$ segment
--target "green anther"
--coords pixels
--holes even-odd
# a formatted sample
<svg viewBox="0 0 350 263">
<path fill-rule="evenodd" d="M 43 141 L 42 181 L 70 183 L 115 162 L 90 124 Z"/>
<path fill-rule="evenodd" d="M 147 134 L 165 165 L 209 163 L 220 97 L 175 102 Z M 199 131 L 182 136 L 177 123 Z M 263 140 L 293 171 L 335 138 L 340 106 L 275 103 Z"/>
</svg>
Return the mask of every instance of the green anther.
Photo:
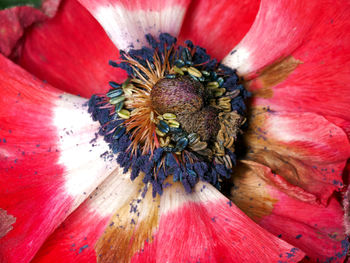
<svg viewBox="0 0 350 263">
<path fill-rule="evenodd" d="M 122 85 L 122 89 L 125 89 L 129 84 L 131 79 L 129 77 Z"/>
<path fill-rule="evenodd" d="M 166 133 L 162 132 L 157 128 L 155 130 L 157 135 L 161 136 L 162 137 L 166 135 Z"/>
<path fill-rule="evenodd" d="M 165 113 L 161 116 L 165 119 L 168 120 L 172 120 L 176 119 L 176 115 L 171 113 Z"/>
<path fill-rule="evenodd" d="M 116 97 L 112 99 L 110 99 L 109 103 L 113 105 L 117 104 L 125 100 L 125 96 L 118 96 L 120 97 Z"/>
<path fill-rule="evenodd" d="M 175 66 L 171 69 L 176 73 L 177 73 L 181 75 L 184 75 L 184 72 L 179 68 Z"/>
<path fill-rule="evenodd" d="M 168 120 L 168 122 L 169 126 L 175 128 L 179 128 L 180 127 L 180 123 L 174 120 Z"/>
<path fill-rule="evenodd" d="M 210 75 L 211 74 L 207 71 L 203 71 L 205 70 L 201 71 L 201 72 L 205 77 L 209 77 Z"/>
<path fill-rule="evenodd" d="M 214 82 L 210 82 L 207 84 L 207 88 L 212 89 L 220 88 L 219 87 L 219 83 L 215 81 Z"/>
<path fill-rule="evenodd" d="M 119 102 L 121 103 L 117 103 L 115 106 L 115 112 L 117 113 L 123 108 L 124 102 Z"/>
<path fill-rule="evenodd" d="M 165 137 L 167 138 L 161 137 L 159 140 L 160 145 L 161 147 L 165 147 L 169 145 L 170 141 L 170 137 Z"/>
<path fill-rule="evenodd" d="M 221 88 L 213 90 L 215 91 L 214 95 L 216 96 L 214 97 L 221 97 L 226 91 L 226 89 L 224 88 Z"/>
<path fill-rule="evenodd" d="M 202 77 L 202 73 L 197 69 L 193 67 L 189 67 L 188 70 L 188 72 L 189 74 L 199 78 Z"/>
<path fill-rule="evenodd" d="M 124 109 L 123 109 L 118 112 L 118 116 L 124 119 L 129 119 L 130 117 L 130 112 L 128 110 Z"/>
</svg>

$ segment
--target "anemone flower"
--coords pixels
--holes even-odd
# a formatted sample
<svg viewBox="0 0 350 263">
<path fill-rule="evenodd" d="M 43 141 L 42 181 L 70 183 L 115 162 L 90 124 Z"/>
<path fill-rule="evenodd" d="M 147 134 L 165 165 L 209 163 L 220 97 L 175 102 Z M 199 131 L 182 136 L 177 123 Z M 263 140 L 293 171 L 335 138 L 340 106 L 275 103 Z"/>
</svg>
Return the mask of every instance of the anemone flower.
<svg viewBox="0 0 350 263">
<path fill-rule="evenodd" d="M 33 262 L 341 262 L 345 260 L 349 245 L 346 234 L 349 214 L 342 206 L 340 191 L 345 192 L 348 174 L 345 166 L 350 154 L 349 136 L 350 128 L 350 6 L 348 1 L 311 1 L 271 0 L 251 1 L 173 0 L 167 1 L 67 0 L 62 2 L 55 17 L 32 28 L 26 34 L 16 64 L 2 55 L 0 59 L 1 96 L 0 101 L 0 262 Z M 343 205 L 349 209 L 346 198 Z"/>
</svg>

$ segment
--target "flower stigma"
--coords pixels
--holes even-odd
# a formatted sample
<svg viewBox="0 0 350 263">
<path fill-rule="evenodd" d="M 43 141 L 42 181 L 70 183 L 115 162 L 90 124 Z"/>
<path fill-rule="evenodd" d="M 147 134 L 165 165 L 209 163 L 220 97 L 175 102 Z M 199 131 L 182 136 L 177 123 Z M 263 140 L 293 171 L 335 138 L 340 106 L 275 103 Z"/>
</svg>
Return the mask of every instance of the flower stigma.
<svg viewBox="0 0 350 263">
<path fill-rule="evenodd" d="M 210 58 L 205 49 L 195 45 L 190 41 L 185 41 L 185 46 L 177 45 L 175 38 L 168 34 L 161 33 L 158 40 L 150 35 L 145 35 L 150 47 L 143 47 L 137 50 L 132 49 L 127 52 L 121 51 L 121 60 L 117 62 L 110 61 L 110 65 L 124 69 L 128 75 L 128 79 L 124 83 L 108 82 L 111 88 L 106 94 L 98 95 L 93 95 L 89 101 L 89 111 L 95 121 L 99 121 L 101 125 L 100 132 L 114 153 L 118 154 L 117 161 L 126 173 L 130 169 L 132 181 L 141 174 L 146 187 L 149 183 L 153 185 L 153 195 L 162 194 L 164 188 L 168 183 L 167 177 L 171 177 L 174 182 L 181 181 L 187 192 L 191 192 L 196 183 L 200 180 L 208 182 L 218 188 L 223 178 L 229 178 L 236 161 L 235 150 L 235 143 L 241 127 L 246 121 L 245 117 L 246 107 L 244 101 L 249 95 L 242 85 L 235 71 Z"/>
</svg>

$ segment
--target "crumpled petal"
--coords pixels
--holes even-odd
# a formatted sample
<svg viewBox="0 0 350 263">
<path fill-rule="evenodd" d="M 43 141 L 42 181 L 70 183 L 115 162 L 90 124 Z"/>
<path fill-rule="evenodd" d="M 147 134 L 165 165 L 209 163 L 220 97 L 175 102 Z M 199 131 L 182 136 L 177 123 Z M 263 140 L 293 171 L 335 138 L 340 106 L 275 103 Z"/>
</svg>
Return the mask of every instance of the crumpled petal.
<svg viewBox="0 0 350 263">
<path fill-rule="evenodd" d="M 275 73 L 264 74 L 256 79 L 250 84 L 250 88 L 258 92 L 262 90 L 269 90 L 271 95 L 267 97 L 256 96 L 256 104 L 263 105 L 268 105 L 271 109 L 279 111 L 308 112 L 312 112 L 323 115 L 328 120 L 343 128 L 350 136 L 350 36 L 348 33 L 350 30 L 350 5 L 349 1 L 337 1 L 336 3 L 332 2 L 325 6 L 327 8 L 322 14 L 320 20 L 305 37 L 303 44 L 294 51 L 291 55 L 294 61 L 298 61 L 298 65 L 287 77 L 283 82 L 270 82 L 274 77 Z M 285 60 L 280 63 L 286 65 Z"/>
<path fill-rule="evenodd" d="M 98 123 L 93 121 L 87 111 L 87 100 L 63 93 L 36 79 L 31 75 L 5 58 L 0 56 L 0 83 L 2 94 L 0 101 L 0 203 L 1 211 L 5 210 L 7 215 L 16 219 L 0 241 L 0 258 L 3 262 L 12 263 L 27 262 L 31 259 L 47 237 L 94 189 L 101 182 L 111 173 L 115 162 L 107 144 L 98 133 L 99 127 Z"/>
<path fill-rule="evenodd" d="M 58 13 L 53 19 L 35 27 L 27 34 L 19 64 L 37 77 L 47 81 L 54 86 L 64 91 L 79 95 L 85 97 L 89 97 L 93 94 L 106 92 L 109 89 L 108 82 L 111 81 L 121 82 L 125 80 L 126 74 L 123 70 L 114 68 L 108 64 L 109 60 L 115 60 L 119 58 L 119 51 L 108 38 L 103 30 L 94 18 L 78 3 L 74 0 L 67 0 L 62 2 Z"/>
<path fill-rule="evenodd" d="M 103 27 L 107 34 L 116 46 L 121 50 L 127 51 L 131 48 L 138 49 L 147 43 L 145 37 L 146 34 L 151 34 L 155 37 L 158 37 L 160 33 L 168 33 L 176 37 L 179 33 L 190 0 L 172 0 L 168 1 L 156 0 L 136 0 L 132 1 L 124 0 L 78 0 L 82 5 L 86 7 L 89 11 Z"/>
<path fill-rule="evenodd" d="M 194 44 L 198 45 L 206 49 L 211 56 L 219 61 L 223 59 L 244 36 L 250 28 L 254 21 L 258 10 L 260 1 L 258 0 L 243 0 L 239 1 L 225 0 L 218 1 L 212 0 L 197 0 L 192 1 L 186 14 L 185 18 L 179 37 L 179 42 L 181 43 L 188 39 L 194 42 Z"/>
<path fill-rule="evenodd" d="M 0 52 L 5 56 L 9 56 L 16 57 L 20 51 L 21 47 L 20 40 L 24 33 L 27 28 L 36 23 L 44 21 L 50 17 L 54 16 L 57 10 L 60 0 L 43 0 L 40 10 L 33 7 L 27 6 L 21 6 L 0 10 Z"/>
<path fill-rule="evenodd" d="M 232 181 L 234 186 L 231 190 L 231 194 L 230 199 L 243 211 L 262 227 L 280 238 L 304 251 L 308 257 L 313 262 L 343 262 L 346 256 L 349 247 L 349 243 L 346 237 L 343 222 L 344 211 L 336 198 L 332 197 L 326 207 L 319 205 L 301 201 L 287 194 L 278 186 L 274 184 L 270 178 L 278 175 L 272 173 L 270 168 L 251 161 L 244 161 L 238 165 L 235 172 L 232 176 Z"/>
<path fill-rule="evenodd" d="M 3 10 L 0 10 L 0 53 L 6 56 L 10 56 L 18 43 L 19 40 L 23 35 L 26 28 L 36 22 L 44 21 L 47 17 L 41 11 L 29 6 L 24 6 L 20 7 L 15 7 Z"/>
<path fill-rule="evenodd" d="M 281 185 L 290 184 L 300 187 L 306 191 L 308 195 L 294 196 L 304 201 L 312 202 L 320 202 L 326 204 L 329 197 L 335 190 L 339 191 L 343 187 L 342 174 L 346 162 L 350 155 L 350 145 L 347 137 L 343 130 L 326 119 L 322 116 L 312 113 L 275 112 L 267 108 L 254 108 L 249 120 L 249 127 L 245 134 L 244 138 L 248 149 L 246 158 L 265 165 L 269 167 L 277 174 L 282 177 L 279 180 Z"/>
</svg>

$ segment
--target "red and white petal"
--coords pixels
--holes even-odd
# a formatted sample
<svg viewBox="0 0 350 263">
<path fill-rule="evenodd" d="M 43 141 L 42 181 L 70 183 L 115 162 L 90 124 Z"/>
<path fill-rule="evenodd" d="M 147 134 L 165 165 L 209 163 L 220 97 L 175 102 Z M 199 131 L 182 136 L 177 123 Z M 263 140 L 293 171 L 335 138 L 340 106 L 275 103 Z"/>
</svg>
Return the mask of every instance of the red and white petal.
<svg viewBox="0 0 350 263">
<path fill-rule="evenodd" d="M 102 26 L 115 45 L 120 49 L 126 51 L 131 48 L 140 48 L 146 43 L 145 34 L 151 34 L 156 37 L 161 33 L 168 33 L 176 37 L 179 33 L 190 0 L 173 0 L 169 1 L 155 0 L 137 0 L 133 1 L 123 0 L 78 0 L 81 4 L 85 6 Z"/>
<path fill-rule="evenodd" d="M 189 194 L 185 192 L 182 185 L 178 183 L 167 188 L 161 198 L 160 210 L 159 229 L 155 232 L 153 241 L 145 243 L 145 247 L 133 257 L 132 262 L 231 262 L 283 262 L 297 262 L 303 258 L 304 253 L 300 250 L 275 237 L 254 223 L 240 210 L 212 186 L 204 183 L 198 183 L 193 193 Z"/>
<path fill-rule="evenodd" d="M 301 201 L 285 193 L 268 179 L 275 176 L 269 168 L 255 162 L 247 161 L 249 162 L 240 163 L 232 177 L 232 181 L 234 185 L 231 191 L 231 200 L 257 223 L 270 232 L 289 243 L 301 249 L 314 262 L 344 262 L 349 245 L 345 233 L 343 222 L 344 211 L 336 199 L 332 197 L 326 207 Z M 290 189 L 290 192 L 295 192 L 295 189 Z"/>
<path fill-rule="evenodd" d="M 313 25 L 317 25 L 322 19 L 322 15 L 321 11 L 324 6 L 316 1 L 265 0 L 261 0 L 260 8 L 255 21 L 249 31 L 243 39 L 230 53 L 222 62 L 232 68 L 236 68 L 238 72 L 243 75 L 254 75 L 260 69 L 270 64 L 280 58 L 290 54 L 304 41 L 305 37 L 309 32 Z"/>
<path fill-rule="evenodd" d="M 255 19 L 259 6 L 260 0 L 249 1 L 251 0 L 238 1 L 226 0 L 222 1 L 208 0 L 195 0 L 197 1 L 192 1 L 186 14 L 185 18 L 179 37 L 179 42 L 181 42 L 188 39 L 193 41 L 195 44 L 205 48 L 210 55 L 219 60 L 223 59 L 244 36 L 248 31 Z"/>
<path fill-rule="evenodd" d="M 108 38 L 99 24 L 79 3 L 74 0 L 67 0 L 62 2 L 58 13 L 54 18 L 42 24 L 35 27 L 27 34 L 19 64 L 33 74 L 43 80 L 47 81 L 52 85 L 64 91 L 79 95 L 85 97 L 89 97 L 95 93 L 101 93 L 105 92 L 109 89 L 108 84 L 110 80 L 121 82 L 125 80 L 126 75 L 123 70 L 114 68 L 108 64 L 109 60 L 115 60 L 119 58 L 119 51 Z"/>
<path fill-rule="evenodd" d="M 268 166 L 277 174 L 282 177 L 277 180 L 282 187 L 287 184 L 291 184 L 300 187 L 310 194 L 315 198 L 308 198 L 310 202 L 319 201 L 326 204 L 327 200 L 334 190 L 339 190 L 343 187 L 342 174 L 346 161 L 350 155 L 350 145 L 346 135 L 342 129 L 330 122 L 322 116 L 312 113 L 301 113 L 279 112 L 270 111 L 266 110 L 257 110 L 250 116 L 250 127 L 246 134 L 245 139 L 249 150 L 247 154 L 247 158 Z"/>
<path fill-rule="evenodd" d="M 47 237 L 95 188 L 102 181 L 108 176 L 113 169 L 114 163 L 109 154 L 109 148 L 102 138 L 97 135 L 99 125 L 91 119 L 87 111 L 86 100 L 63 93 L 36 79 L 19 67 L 3 57 L 0 57 L 0 83 L 2 96 L 0 98 L 0 159 L 0 205 L 1 209 L 6 211 L 7 218 L 11 217 L 16 218 L 10 229 L 1 239 L 0 246 L 1 259 L 5 262 L 27 262 L 31 259 Z"/>
<path fill-rule="evenodd" d="M 50 262 L 54 260 L 70 262 L 113 262 L 117 259 L 121 262 L 198 262 L 198 258 L 203 262 L 268 262 L 282 260 L 286 262 L 298 262 L 304 255 L 301 251 L 280 240 L 256 225 L 251 221 L 227 199 L 209 185 L 198 186 L 196 194 L 184 194 L 183 186 L 179 184 L 173 185 L 159 198 L 152 199 L 150 190 L 142 197 L 142 183 L 138 180 L 132 183 L 127 175 L 117 172 L 112 175 L 92 194 L 90 198 L 71 215 L 54 233 L 47 241 L 32 262 Z"/>
<path fill-rule="evenodd" d="M 115 262 L 116 258 L 120 262 L 129 262 L 133 253 L 141 249 L 145 241 L 152 238 L 152 229 L 157 226 L 159 198 L 153 199 L 150 191 L 142 198 L 142 190 L 144 186 L 139 177 L 133 183 L 130 179 L 130 174 L 123 174 L 121 169 L 119 168 L 104 181 L 77 210 L 68 217 L 64 222 L 49 238 L 44 244 L 32 262 L 79 262 L 83 263 L 90 262 Z M 151 224 L 153 219 L 156 224 Z"/>
<path fill-rule="evenodd" d="M 305 38 L 303 44 L 291 54 L 295 59 L 301 62 L 298 66 L 283 82 L 270 86 L 267 85 L 258 78 L 253 84 L 253 89 L 270 89 L 272 96 L 268 98 L 257 98 L 257 103 L 261 105 L 269 105 L 271 109 L 279 111 L 310 112 L 314 112 L 320 114 L 341 127 L 350 135 L 350 37 L 348 33 L 350 30 L 350 3 L 347 1 L 337 1 L 336 3 L 330 2 L 325 10 L 320 17 L 320 21 L 316 24 Z"/>
</svg>

